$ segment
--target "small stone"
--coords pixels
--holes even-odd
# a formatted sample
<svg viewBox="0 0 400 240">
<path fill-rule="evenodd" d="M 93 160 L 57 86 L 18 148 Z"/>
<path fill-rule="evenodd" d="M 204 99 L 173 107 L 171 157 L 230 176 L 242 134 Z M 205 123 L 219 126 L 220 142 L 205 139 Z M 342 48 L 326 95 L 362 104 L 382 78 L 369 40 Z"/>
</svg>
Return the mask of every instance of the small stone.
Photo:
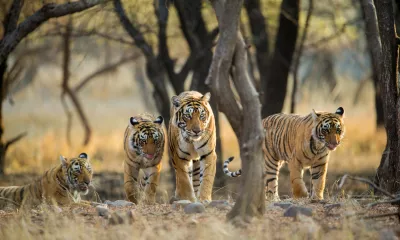
<svg viewBox="0 0 400 240">
<path fill-rule="evenodd" d="M 178 200 L 180 201 L 175 201 L 172 205 L 172 209 L 177 210 L 184 208 L 185 206 L 191 204 L 191 201 L 187 200 Z"/>
<path fill-rule="evenodd" d="M 96 206 L 96 209 L 97 213 L 99 216 L 108 217 L 109 213 L 108 206 L 105 204 L 100 205 Z"/>
<path fill-rule="evenodd" d="M 290 199 L 290 196 L 288 195 L 283 195 L 279 197 L 283 200 Z"/>
<path fill-rule="evenodd" d="M 312 210 L 313 209 L 299 206 L 294 206 L 294 205 L 290 207 L 284 212 L 284 216 L 287 217 L 295 217 L 299 214 L 302 214 L 308 216 L 312 216 Z"/>
<path fill-rule="evenodd" d="M 171 196 L 170 202 L 169 200 L 170 204 L 172 204 L 177 201 L 179 201 L 179 199 L 174 196 L 172 198 Z"/>
<path fill-rule="evenodd" d="M 229 201 L 223 200 L 214 200 L 210 202 L 207 206 L 207 207 L 211 207 L 216 208 L 220 210 L 227 210 L 231 209 L 231 207 L 229 203 L 227 202 Z"/>
<path fill-rule="evenodd" d="M 132 206 L 135 204 L 133 203 L 128 201 L 122 200 L 117 200 L 113 202 L 114 201 L 105 200 L 107 201 L 103 202 L 109 206 L 122 207 Z"/>
<path fill-rule="evenodd" d="M 273 206 L 277 206 L 283 209 L 287 209 L 293 205 L 292 203 L 288 202 L 277 202 L 273 204 L 275 205 Z"/>
<path fill-rule="evenodd" d="M 399 239 L 396 234 L 392 229 L 384 229 L 379 232 L 379 239 L 382 240 L 392 240 Z"/>
<path fill-rule="evenodd" d="M 185 206 L 184 208 L 184 212 L 187 214 L 203 213 L 205 210 L 205 209 L 204 205 L 198 202 L 194 202 L 196 203 L 191 203 Z"/>
<path fill-rule="evenodd" d="M 60 207 L 53 205 L 52 206 L 52 210 L 56 213 L 61 213 L 63 211 Z"/>
</svg>

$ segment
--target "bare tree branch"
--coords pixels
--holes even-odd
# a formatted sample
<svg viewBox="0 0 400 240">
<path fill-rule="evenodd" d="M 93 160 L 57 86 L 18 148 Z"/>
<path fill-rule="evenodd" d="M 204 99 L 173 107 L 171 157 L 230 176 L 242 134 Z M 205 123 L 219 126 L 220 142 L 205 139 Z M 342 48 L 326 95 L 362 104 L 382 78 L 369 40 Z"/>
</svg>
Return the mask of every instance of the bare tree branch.
<svg viewBox="0 0 400 240">
<path fill-rule="evenodd" d="M 17 26 L 15 30 L 4 36 L 0 43 L 0 65 L 4 62 L 9 54 L 13 51 L 20 41 L 46 21 L 51 18 L 59 17 L 78 12 L 85 10 L 107 1 L 108 0 L 81 0 L 76 2 L 70 2 L 63 4 L 55 4 L 53 3 L 44 5 L 42 8 L 37 11 L 32 15 L 28 17 L 21 23 Z"/>
<path fill-rule="evenodd" d="M 23 7 L 24 1 L 22 0 L 14 0 L 6 16 L 3 24 L 5 31 L 4 30 L 4 35 L 8 34 L 15 30 L 17 26 L 18 21 L 22 7 Z"/>
<path fill-rule="evenodd" d="M 122 25 L 127 32 L 135 42 L 135 43 L 142 51 L 146 57 L 154 57 L 154 53 L 152 48 L 145 40 L 143 36 L 140 32 L 131 22 L 127 16 L 120 0 L 115 0 L 113 1 L 115 9 L 117 13 Z"/>
<path fill-rule="evenodd" d="M 365 178 L 358 177 L 354 177 L 347 174 L 345 174 L 341 179 L 338 185 L 339 190 L 340 189 L 342 188 L 344 183 L 346 179 L 349 179 L 358 181 L 363 182 L 368 184 L 376 190 L 391 198 L 391 199 L 395 199 L 395 196 L 391 194 L 387 191 L 377 186 L 376 184 L 369 180 Z"/>
<path fill-rule="evenodd" d="M 27 132 L 24 132 L 20 134 L 9 140 L 5 143 L 5 150 L 6 152 L 8 148 L 13 144 L 17 142 L 23 138 L 27 135 Z"/>
<path fill-rule="evenodd" d="M 87 84 L 93 79 L 103 74 L 114 71 L 119 67 L 124 64 L 136 59 L 140 57 L 140 55 L 139 54 L 135 54 L 135 55 L 123 58 L 115 62 L 102 67 L 92 73 L 86 77 L 78 84 L 74 87 L 74 92 L 78 92 Z"/>
<path fill-rule="evenodd" d="M 70 73 L 69 69 L 70 61 L 70 35 L 72 31 L 72 17 L 70 17 L 68 27 L 67 25 L 66 31 L 64 37 L 64 45 L 63 68 L 63 73 L 62 94 L 62 98 L 64 94 L 69 96 L 78 113 L 80 119 L 85 131 L 85 138 L 83 144 L 86 145 L 89 143 L 91 136 L 91 130 L 87 119 L 84 113 L 80 103 L 74 92 L 69 86 Z"/>
<path fill-rule="evenodd" d="M 313 4 L 314 6 L 313 0 L 309 0 L 309 6 L 306 19 L 304 28 L 302 36 L 299 44 L 299 48 L 296 55 L 294 60 L 293 79 L 293 86 L 291 98 L 291 103 L 290 112 L 293 113 L 295 112 L 295 108 L 297 92 L 298 91 L 297 87 L 299 82 L 298 78 L 298 74 L 300 62 L 300 59 L 302 54 L 305 41 L 307 37 L 307 34 L 313 9 Z"/>
</svg>

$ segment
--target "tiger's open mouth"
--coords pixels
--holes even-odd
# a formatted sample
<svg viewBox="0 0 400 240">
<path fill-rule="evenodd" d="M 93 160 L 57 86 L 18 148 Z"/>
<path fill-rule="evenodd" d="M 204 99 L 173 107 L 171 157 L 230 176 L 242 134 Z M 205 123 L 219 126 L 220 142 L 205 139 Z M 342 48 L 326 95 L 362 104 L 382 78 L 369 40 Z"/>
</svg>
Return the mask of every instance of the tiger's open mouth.
<svg viewBox="0 0 400 240">
<path fill-rule="evenodd" d="M 327 143 L 325 145 L 329 150 L 333 151 L 337 148 L 339 144 L 335 144 Z"/>
<path fill-rule="evenodd" d="M 153 159 L 154 158 L 154 154 L 145 154 L 147 153 L 143 154 L 144 157 L 148 159 Z"/>
</svg>

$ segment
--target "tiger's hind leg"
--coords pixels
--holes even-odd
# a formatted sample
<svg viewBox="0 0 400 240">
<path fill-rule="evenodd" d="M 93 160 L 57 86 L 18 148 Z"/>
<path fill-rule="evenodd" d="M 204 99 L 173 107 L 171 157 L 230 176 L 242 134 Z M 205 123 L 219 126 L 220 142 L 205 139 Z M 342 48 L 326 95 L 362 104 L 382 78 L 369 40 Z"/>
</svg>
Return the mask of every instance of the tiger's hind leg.
<svg viewBox="0 0 400 240">
<path fill-rule="evenodd" d="M 144 200 L 146 204 L 154 204 L 155 200 L 156 190 L 159 183 L 161 168 L 162 165 L 161 162 L 159 164 L 153 167 L 143 169 L 144 172 L 147 178 L 148 178 L 148 182 L 144 190 L 145 195 L 145 199 Z"/>
<path fill-rule="evenodd" d="M 129 165 L 125 160 L 124 165 L 124 186 L 126 197 L 128 200 L 136 204 L 138 203 L 140 195 L 139 187 L 138 183 L 139 171 L 140 169 L 138 165 L 139 164 L 133 163 L 132 167 L 131 165 Z"/>
<path fill-rule="evenodd" d="M 199 189 L 200 187 L 202 174 L 200 165 L 200 161 L 198 159 L 197 161 L 193 161 L 192 174 L 192 180 L 194 191 L 196 197 L 199 197 Z"/>
<path fill-rule="evenodd" d="M 264 154 L 265 162 L 265 184 L 266 200 L 279 201 L 280 199 L 278 193 L 278 183 L 279 171 L 285 161 L 277 160 L 276 160 L 271 157 Z"/>
<path fill-rule="evenodd" d="M 308 194 L 307 189 L 303 180 L 303 168 L 301 162 L 297 159 L 294 158 L 289 161 L 290 179 L 294 198 L 301 198 L 308 197 Z"/>
</svg>

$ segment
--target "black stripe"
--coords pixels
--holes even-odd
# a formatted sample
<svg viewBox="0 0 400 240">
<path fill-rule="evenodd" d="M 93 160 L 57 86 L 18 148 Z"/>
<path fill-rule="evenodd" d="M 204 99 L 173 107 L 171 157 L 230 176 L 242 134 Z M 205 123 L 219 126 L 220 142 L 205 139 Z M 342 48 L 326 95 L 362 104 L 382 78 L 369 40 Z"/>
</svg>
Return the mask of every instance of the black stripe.
<svg viewBox="0 0 400 240">
<path fill-rule="evenodd" d="M 327 154 L 323 156 L 318 159 L 318 161 L 326 157 L 327 156 L 329 155 Z"/>
<path fill-rule="evenodd" d="M 212 150 L 208 153 L 204 155 L 203 154 L 200 158 L 200 162 L 201 161 L 208 156 L 213 153 L 214 149 Z"/>
<path fill-rule="evenodd" d="M 267 160 L 266 162 L 265 160 L 266 165 L 271 169 L 275 171 L 279 171 L 278 170 L 270 165 L 268 164 L 271 163 Z"/>
<path fill-rule="evenodd" d="M 191 161 L 187 159 L 182 157 L 178 156 L 179 159 L 186 161 Z"/>
<path fill-rule="evenodd" d="M 22 203 L 23 199 L 23 195 L 25 190 L 25 186 L 24 185 L 21 189 L 20 194 L 20 200 Z"/>
<path fill-rule="evenodd" d="M 199 172 L 193 174 L 193 176 L 196 176 L 200 174 L 200 170 Z"/>
<path fill-rule="evenodd" d="M 311 160 L 311 158 L 309 158 L 306 154 L 302 148 L 303 157 L 304 156 L 307 160 Z"/>
<path fill-rule="evenodd" d="M 182 150 L 178 144 L 178 149 L 183 153 L 187 155 L 191 155 L 190 154 Z"/>
<path fill-rule="evenodd" d="M 323 166 L 327 163 L 325 162 L 326 163 L 322 163 L 318 165 L 314 166 L 312 166 L 312 168 L 316 168 L 322 166 Z"/>
<path fill-rule="evenodd" d="M 275 172 L 271 172 L 267 171 L 265 172 L 266 174 L 277 175 L 277 173 Z"/>
<path fill-rule="evenodd" d="M 314 153 L 313 144 L 313 138 L 311 135 L 310 142 L 310 149 L 312 153 L 312 154 L 316 155 L 315 151 Z"/>
<path fill-rule="evenodd" d="M 199 167 L 195 169 L 194 168 L 193 172 L 196 172 L 200 170 L 200 167 Z"/>
<path fill-rule="evenodd" d="M 198 148 L 196 149 L 198 150 L 202 148 L 207 144 L 210 139 L 212 135 L 213 134 L 210 134 L 208 139 Z"/>
<path fill-rule="evenodd" d="M 271 179 L 267 179 L 266 184 L 267 185 L 271 182 L 277 179 L 275 178 L 269 178 Z"/>
<path fill-rule="evenodd" d="M 199 187 L 201 185 L 199 184 L 197 185 L 193 185 L 193 187 Z"/>
</svg>

